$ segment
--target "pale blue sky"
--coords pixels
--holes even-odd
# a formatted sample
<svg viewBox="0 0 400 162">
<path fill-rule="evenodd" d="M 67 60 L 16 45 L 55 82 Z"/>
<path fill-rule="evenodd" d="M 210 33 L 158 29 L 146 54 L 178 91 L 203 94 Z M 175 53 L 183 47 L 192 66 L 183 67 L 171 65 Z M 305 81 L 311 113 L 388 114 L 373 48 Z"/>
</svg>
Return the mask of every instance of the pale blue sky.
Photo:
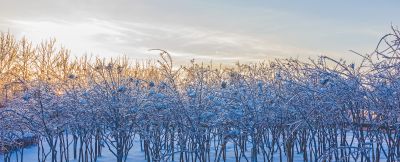
<svg viewBox="0 0 400 162">
<path fill-rule="evenodd" d="M 382 35 L 390 31 L 390 25 L 400 25 L 399 11 L 400 1 L 390 0 L 385 1 L 345 0 L 325 1 L 309 0 L 295 1 L 247 0 L 200 0 L 196 1 L 182 0 L 147 0 L 143 1 L 129 0 L 37 0 L 33 1 L 11 0 L 0 0 L 0 31 L 9 31 L 18 37 L 26 36 L 36 43 L 54 36 L 63 45 L 72 50 L 72 54 L 78 56 L 84 53 L 90 53 L 104 57 L 125 55 L 134 59 L 156 58 L 156 53 L 147 51 L 148 49 L 159 48 L 167 50 L 181 63 L 187 63 L 192 58 L 204 61 L 213 60 L 217 62 L 256 61 L 263 59 L 297 57 L 301 59 L 314 58 L 319 55 L 325 55 L 357 61 L 356 57 L 349 52 L 350 49 L 364 53 L 372 52 L 377 42 Z"/>
</svg>

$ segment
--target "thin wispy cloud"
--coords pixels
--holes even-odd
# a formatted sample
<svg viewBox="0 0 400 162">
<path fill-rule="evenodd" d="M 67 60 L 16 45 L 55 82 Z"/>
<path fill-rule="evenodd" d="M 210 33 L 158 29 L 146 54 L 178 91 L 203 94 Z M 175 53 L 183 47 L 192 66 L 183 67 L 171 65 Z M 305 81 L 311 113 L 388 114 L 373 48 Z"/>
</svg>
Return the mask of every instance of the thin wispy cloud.
<svg viewBox="0 0 400 162">
<path fill-rule="evenodd" d="M 10 25 L 14 26 L 13 30 L 20 34 L 18 36 L 25 36 L 33 39 L 33 41 L 38 42 L 48 38 L 58 38 L 61 43 L 68 47 L 74 47 L 72 51 L 74 55 L 79 55 L 85 53 L 92 53 L 96 55 L 110 56 L 123 55 L 133 58 L 142 58 L 152 56 L 152 53 L 147 50 L 154 48 L 158 48 L 165 49 L 171 52 L 173 56 L 182 57 L 177 59 L 184 59 L 193 58 L 203 60 L 225 61 L 242 60 L 251 60 L 252 56 L 258 59 L 268 59 L 268 57 L 287 56 L 297 53 L 301 53 L 309 55 L 318 54 L 318 52 L 310 50 L 287 46 L 283 46 L 266 41 L 239 34 L 185 26 L 142 23 L 136 23 L 121 21 L 110 21 L 94 19 L 89 19 L 85 21 L 75 22 L 44 20 L 40 21 L 18 20 L 7 20 Z"/>
<path fill-rule="evenodd" d="M 359 8 L 340 6 L 344 3 L 323 3 L 316 1 L 306 1 L 281 4 L 274 1 L 255 1 L 247 3 L 240 1 L 221 1 L 217 2 L 172 0 L 167 2 L 154 0 L 144 1 L 128 1 L 122 0 L 113 2 L 103 1 L 68 1 L 64 0 L 56 1 L 42 0 L 31 2 L 16 0 L 5 4 L 0 9 L 0 31 L 9 31 L 20 37 L 25 36 L 36 43 L 49 38 L 57 38 L 58 42 L 71 49 L 73 54 L 78 56 L 85 53 L 108 57 L 125 55 L 134 59 L 154 58 L 158 55 L 153 52 L 149 52 L 148 49 L 158 48 L 166 50 L 179 60 L 189 60 L 193 58 L 206 61 L 211 60 L 224 62 L 245 61 L 252 61 L 266 59 L 294 57 L 304 59 L 321 55 L 327 55 L 338 58 L 354 59 L 348 50 L 352 49 L 363 53 L 370 52 L 375 44 L 377 39 L 389 29 L 391 21 L 384 14 L 392 14 L 393 10 L 375 11 L 371 9 L 377 6 L 392 8 L 396 2 L 386 3 L 373 3 L 369 4 L 352 2 L 348 5 L 357 4 Z M 383 17 L 370 23 L 362 20 L 368 17 Z"/>
</svg>

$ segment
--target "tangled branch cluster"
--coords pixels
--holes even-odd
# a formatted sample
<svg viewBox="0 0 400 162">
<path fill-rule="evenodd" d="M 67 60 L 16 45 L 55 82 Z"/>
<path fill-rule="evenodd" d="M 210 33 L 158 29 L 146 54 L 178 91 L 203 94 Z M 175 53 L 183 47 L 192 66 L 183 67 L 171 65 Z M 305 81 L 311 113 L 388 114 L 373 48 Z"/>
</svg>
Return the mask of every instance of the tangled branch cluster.
<svg viewBox="0 0 400 162">
<path fill-rule="evenodd" d="M 0 113 L 0 146 L 3 150 L 5 161 L 9 160 L 12 153 L 24 149 L 23 138 L 35 139 L 38 145 L 38 161 L 65 161 L 76 159 L 80 161 L 96 161 L 105 149 L 111 151 L 119 162 L 126 161 L 132 147 L 140 147 L 144 154 L 143 159 L 151 161 L 224 161 L 230 158 L 237 161 L 292 161 L 296 160 L 313 161 L 325 160 L 334 161 L 378 161 L 383 158 L 392 161 L 398 160 L 400 156 L 400 32 L 393 27 L 393 32 L 383 37 L 374 53 L 360 56 L 363 62 L 356 64 L 325 57 L 307 63 L 292 59 L 278 60 L 265 63 L 251 64 L 238 64 L 230 69 L 193 63 L 189 66 L 175 68 L 167 51 L 161 51 L 161 59 L 156 63 L 132 66 L 124 59 L 106 61 L 98 59 L 94 62 L 84 60 L 68 61 L 65 49 L 55 52 L 51 43 L 32 50 L 27 49 L 20 43 L 15 44 L 16 64 L 0 64 L 2 69 L 15 69 L 1 72 L 1 77 L 8 76 L 2 84 L 9 88 L 12 83 L 18 82 L 17 86 L 12 86 L 13 91 L 5 89 L 3 95 L 4 101 Z M 2 56 L 12 58 L 4 53 L 5 48 L 1 48 Z M 27 57 L 26 62 L 33 62 L 36 64 L 24 64 L 22 60 Z M 4 41 L 0 41 L 1 47 L 7 47 Z M 23 65 L 35 67 L 25 69 Z M 18 71 L 17 75 L 10 74 Z M 9 36 L 3 35 L 3 39 Z"/>
</svg>

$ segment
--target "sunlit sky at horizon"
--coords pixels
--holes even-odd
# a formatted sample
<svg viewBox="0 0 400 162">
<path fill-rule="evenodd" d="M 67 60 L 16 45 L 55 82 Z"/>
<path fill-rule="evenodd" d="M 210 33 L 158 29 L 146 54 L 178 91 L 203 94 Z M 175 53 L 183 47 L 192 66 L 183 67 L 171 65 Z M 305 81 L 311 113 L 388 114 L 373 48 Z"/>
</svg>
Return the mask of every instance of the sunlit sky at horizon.
<svg viewBox="0 0 400 162">
<path fill-rule="evenodd" d="M 13 0 L 0 0 L 0 31 L 4 32 L 8 31 L 18 37 L 24 36 L 36 43 L 51 38 L 56 38 L 59 43 L 71 50 L 73 56 L 79 56 L 85 53 L 106 57 L 125 55 L 133 59 L 142 59 L 155 58 L 158 54 L 147 50 L 156 48 L 168 50 L 179 63 L 186 63 L 193 59 L 204 61 L 212 60 L 216 62 L 232 63 L 237 61 L 246 62 L 256 62 L 262 59 L 285 58 L 291 57 L 303 59 L 314 58 L 320 55 L 326 55 L 336 58 L 342 58 L 352 61 L 359 59 L 348 50 L 353 50 L 362 53 L 371 53 L 380 37 L 389 32 L 391 25 L 400 25 L 399 11 L 400 1 L 390 0 L 384 2 L 380 1 L 368 1 L 357 0 L 351 1 L 341 0 L 325 2 L 315 0 L 295 1 L 287 1 L 255 0 L 251 1 L 235 0 L 221 0 L 217 1 L 205 0 L 200 1 L 170 0 L 148 0 L 144 1 L 128 0 L 117 0 L 113 1 L 99 0 L 37 0 L 33 1 Z"/>
</svg>

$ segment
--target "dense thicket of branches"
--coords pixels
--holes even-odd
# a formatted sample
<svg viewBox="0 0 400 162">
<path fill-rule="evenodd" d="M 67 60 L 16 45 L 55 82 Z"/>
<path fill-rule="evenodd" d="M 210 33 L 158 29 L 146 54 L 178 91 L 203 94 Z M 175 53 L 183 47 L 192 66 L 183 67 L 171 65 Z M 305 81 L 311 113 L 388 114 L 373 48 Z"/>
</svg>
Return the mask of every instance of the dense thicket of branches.
<svg viewBox="0 0 400 162">
<path fill-rule="evenodd" d="M 293 161 L 296 155 L 305 161 L 378 161 L 383 158 L 392 161 L 400 159 L 400 78 L 400 31 L 394 28 L 392 33 L 385 36 L 380 40 L 375 52 L 364 55 L 358 54 L 363 62 L 356 64 L 324 57 L 306 62 L 291 59 L 279 60 L 254 64 L 238 64 L 234 67 L 225 68 L 193 63 L 185 67 L 174 67 L 168 52 L 162 51 L 159 62 L 130 65 L 126 59 L 103 60 L 99 59 L 91 60 L 85 57 L 72 60 L 68 58 L 68 50 L 55 48 L 54 41 L 45 42 L 35 48 L 24 39 L 18 42 L 9 34 L 3 33 L 0 37 L 0 80 L 2 104 L 0 111 L 0 147 L 4 154 L 4 161 L 9 161 L 12 152 L 17 152 L 18 156 L 23 156 L 23 147 L 27 137 L 37 140 L 38 148 L 37 161 L 67 161 L 74 159 L 81 161 L 96 161 L 105 149 L 111 151 L 119 162 L 125 161 L 130 150 L 134 145 L 135 139 L 139 139 L 144 158 L 150 161 L 224 161 L 229 156 L 234 156 L 237 161 Z M 228 147 L 234 148 L 227 151 Z"/>
</svg>

